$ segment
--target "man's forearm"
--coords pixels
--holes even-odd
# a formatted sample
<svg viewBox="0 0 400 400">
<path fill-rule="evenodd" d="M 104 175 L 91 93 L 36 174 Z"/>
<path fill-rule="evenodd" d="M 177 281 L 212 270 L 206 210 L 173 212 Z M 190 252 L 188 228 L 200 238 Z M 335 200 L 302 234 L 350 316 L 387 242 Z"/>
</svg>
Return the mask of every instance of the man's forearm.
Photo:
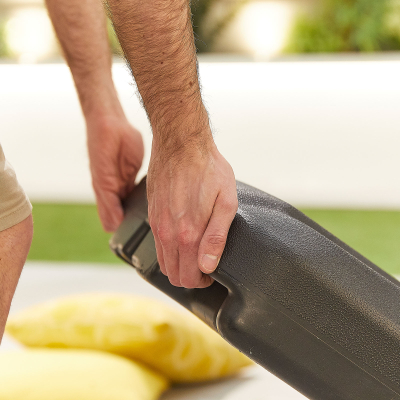
<svg viewBox="0 0 400 400">
<path fill-rule="evenodd" d="M 111 57 L 108 40 L 104 10 L 100 0 L 46 0 L 47 7 L 67 62 L 71 70 L 85 116 L 95 113 L 113 112 L 118 114 L 122 111 L 119 104 L 111 76 Z"/>
<path fill-rule="evenodd" d="M 114 231 L 119 225 L 123 218 L 123 211 L 121 201 L 133 188 L 136 176 L 142 162 L 144 150 L 141 134 L 127 120 L 120 103 L 113 82 L 111 72 L 111 55 L 107 32 L 105 12 L 101 0 L 46 0 L 48 10 L 75 82 L 83 112 L 86 120 L 88 149 L 93 188 L 95 192 L 99 215 L 104 229 L 108 231 Z"/>
<path fill-rule="evenodd" d="M 133 74 L 151 123 L 153 132 L 152 150 L 147 179 L 149 223 L 153 233 L 161 272 L 167 276 L 172 284 L 189 288 L 209 286 L 213 281 L 207 274 L 215 270 L 224 248 L 228 231 L 237 209 L 237 200 L 235 180 L 232 169 L 219 152 L 213 140 L 206 111 L 202 101 L 197 73 L 197 63 L 190 12 L 189 0 L 108 0 L 115 29 Z"/>
<path fill-rule="evenodd" d="M 147 2 L 136 0 L 108 0 L 113 22 L 122 47 L 133 74 L 153 129 L 154 140 L 168 144 L 172 141 L 171 145 L 175 148 L 189 139 L 210 134 L 207 114 L 202 102 L 197 73 L 197 64 L 190 10 L 188 0 L 158 0 Z"/>
</svg>

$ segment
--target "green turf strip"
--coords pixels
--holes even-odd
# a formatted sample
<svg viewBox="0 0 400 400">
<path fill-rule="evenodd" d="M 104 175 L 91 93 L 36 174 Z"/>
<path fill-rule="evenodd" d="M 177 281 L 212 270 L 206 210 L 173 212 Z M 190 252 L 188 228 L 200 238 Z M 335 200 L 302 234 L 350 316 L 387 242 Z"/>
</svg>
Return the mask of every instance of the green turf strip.
<svg viewBox="0 0 400 400">
<path fill-rule="evenodd" d="M 49 260 L 66 261 L 112 263 L 118 263 L 120 262 L 113 253 L 109 250 L 108 241 L 111 235 L 103 231 L 99 220 L 97 214 L 96 206 L 92 205 L 72 204 L 53 204 L 33 203 L 34 236 L 28 260 Z"/>
<path fill-rule="evenodd" d="M 108 249 L 108 242 L 110 235 L 103 232 L 97 216 L 96 206 L 90 205 L 64 204 L 51 204 L 35 203 L 33 209 L 35 232 L 31 250 L 28 259 L 33 260 L 49 260 L 106 263 L 121 263 Z M 400 211 L 367 211 L 311 209 L 305 209 L 303 212 L 382 268 L 392 274 L 400 274 Z"/>
<path fill-rule="evenodd" d="M 302 211 L 312 219 L 369 259 L 387 272 L 396 275 L 400 275 L 400 211 L 380 211 L 376 210 L 372 211 L 358 210 L 326 210 L 324 209 L 318 210 L 307 209 Z"/>
</svg>

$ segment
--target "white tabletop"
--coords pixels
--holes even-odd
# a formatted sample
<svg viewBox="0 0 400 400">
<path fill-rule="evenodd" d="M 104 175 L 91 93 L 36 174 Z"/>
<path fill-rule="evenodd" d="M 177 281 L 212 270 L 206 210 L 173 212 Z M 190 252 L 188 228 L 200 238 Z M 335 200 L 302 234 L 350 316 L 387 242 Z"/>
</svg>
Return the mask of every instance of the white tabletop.
<svg viewBox="0 0 400 400">
<path fill-rule="evenodd" d="M 76 293 L 93 292 L 120 292 L 144 295 L 164 301 L 182 310 L 181 306 L 141 279 L 131 268 L 127 266 L 80 264 L 64 264 L 28 262 L 23 272 L 13 301 L 11 313 L 21 310 L 31 305 L 62 296 Z M 242 400 L 246 397 L 253 400 L 300 400 L 306 398 L 259 366 L 255 366 L 244 370 L 242 374 L 230 379 L 206 384 L 176 387 L 171 389 L 162 396 L 162 400 Z M 5 351 L 21 347 L 5 334 L 0 351 Z"/>
</svg>

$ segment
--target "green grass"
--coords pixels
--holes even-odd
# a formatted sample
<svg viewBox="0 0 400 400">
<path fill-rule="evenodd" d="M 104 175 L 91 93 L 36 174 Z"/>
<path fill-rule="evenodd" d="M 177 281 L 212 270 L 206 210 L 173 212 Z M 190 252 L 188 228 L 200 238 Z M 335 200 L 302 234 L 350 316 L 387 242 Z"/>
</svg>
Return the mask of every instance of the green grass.
<svg viewBox="0 0 400 400">
<path fill-rule="evenodd" d="M 96 206 L 92 205 L 70 204 L 53 204 L 33 203 L 34 235 L 31 249 L 28 258 L 30 260 L 49 260 L 66 261 L 89 262 L 112 263 L 121 263 L 109 249 L 108 242 L 111 235 L 103 231 L 99 220 L 97 214 Z"/>
<path fill-rule="evenodd" d="M 104 233 L 97 216 L 96 206 L 91 205 L 51 204 L 35 203 L 33 211 L 35 228 L 35 232 L 31 250 L 28 259 L 33 260 L 47 260 L 110 263 L 121 263 L 112 253 L 108 247 L 109 234 Z M 382 268 L 392 274 L 400 274 L 400 211 L 369 211 L 304 209 L 303 212 Z"/>
<path fill-rule="evenodd" d="M 386 271 L 391 274 L 400 274 L 400 211 L 329 210 L 304 209 L 303 212 L 322 226 Z"/>
</svg>

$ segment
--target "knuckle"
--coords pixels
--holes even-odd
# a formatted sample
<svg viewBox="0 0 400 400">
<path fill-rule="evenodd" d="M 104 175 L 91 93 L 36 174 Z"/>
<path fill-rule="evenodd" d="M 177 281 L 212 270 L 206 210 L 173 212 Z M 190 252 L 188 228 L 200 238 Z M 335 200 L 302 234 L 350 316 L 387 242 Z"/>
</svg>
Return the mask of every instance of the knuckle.
<svg viewBox="0 0 400 400">
<path fill-rule="evenodd" d="M 152 230 L 155 231 L 157 230 L 157 225 L 155 219 L 149 215 L 149 224 Z"/>
<path fill-rule="evenodd" d="M 179 246 L 186 247 L 192 245 L 195 241 L 195 235 L 194 235 L 192 230 L 188 229 L 183 229 L 178 233 L 177 237 L 177 241 L 179 245 Z"/>
<path fill-rule="evenodd" d="M 206 275 L 203 275 L 201 280 L 198 286 L 198 287 L 205 288 L 210 286 L 214 281 L 212 278 Z"/>
<path fill-rule="evenodd" d="M 239 204 L 238 200 L 239 199 L 235 196 L 233 200 L 233 207 L 235 211 L 235 213 L 238 209 Z"/>
<path fill-rule="evenodd" d="M 178 277 L 178 279 L 174 277 L 168 276 L 168 278 L 170 282 L 173 286 L 180 287 L 182 286 L 180 281 Z"/>
<path fill-rule="evenodd" d="M 163 223 L 159 223 L 156 229 L 156 231 L 160 241 L 163 243 L 169 243 L 171 240 L 171 236 L 172 238 L 171 232 L 170 225 L 162 222 Z"/>
<path fill-rule="evenodd" d="M 186 276 L 182 276 L 180 280 L 182 286 L 189 289 L 195 288 L 199 286 L 201 280 L 201 276 L 200 278 L 196 276 L 188 275 Z"/>
<path fill-rule="evenodd" d="M 222 201 L 222 205 L 226 210 L 231 211 L 236 211 L 238 208 L 238 200 L 236 196 L 234 197 L 227 197 Z"/>
<path fill-rule="evenodd" d="M 207 243 L 216 246 L 224 245 L 226 241 L 226 236 L 224 233 L 220 232 L 219 233 L 217 232 L 218 233 L 209 234 L 206 240 L 207 240 Z"/>
<path fill-rule="evenodd" d="M 151 229 L 153 232 L 158 234 L 158 221 L 155 215 L 153 215 L 149 214 L 148 219 L 149 224 Z"/>
</svg>

